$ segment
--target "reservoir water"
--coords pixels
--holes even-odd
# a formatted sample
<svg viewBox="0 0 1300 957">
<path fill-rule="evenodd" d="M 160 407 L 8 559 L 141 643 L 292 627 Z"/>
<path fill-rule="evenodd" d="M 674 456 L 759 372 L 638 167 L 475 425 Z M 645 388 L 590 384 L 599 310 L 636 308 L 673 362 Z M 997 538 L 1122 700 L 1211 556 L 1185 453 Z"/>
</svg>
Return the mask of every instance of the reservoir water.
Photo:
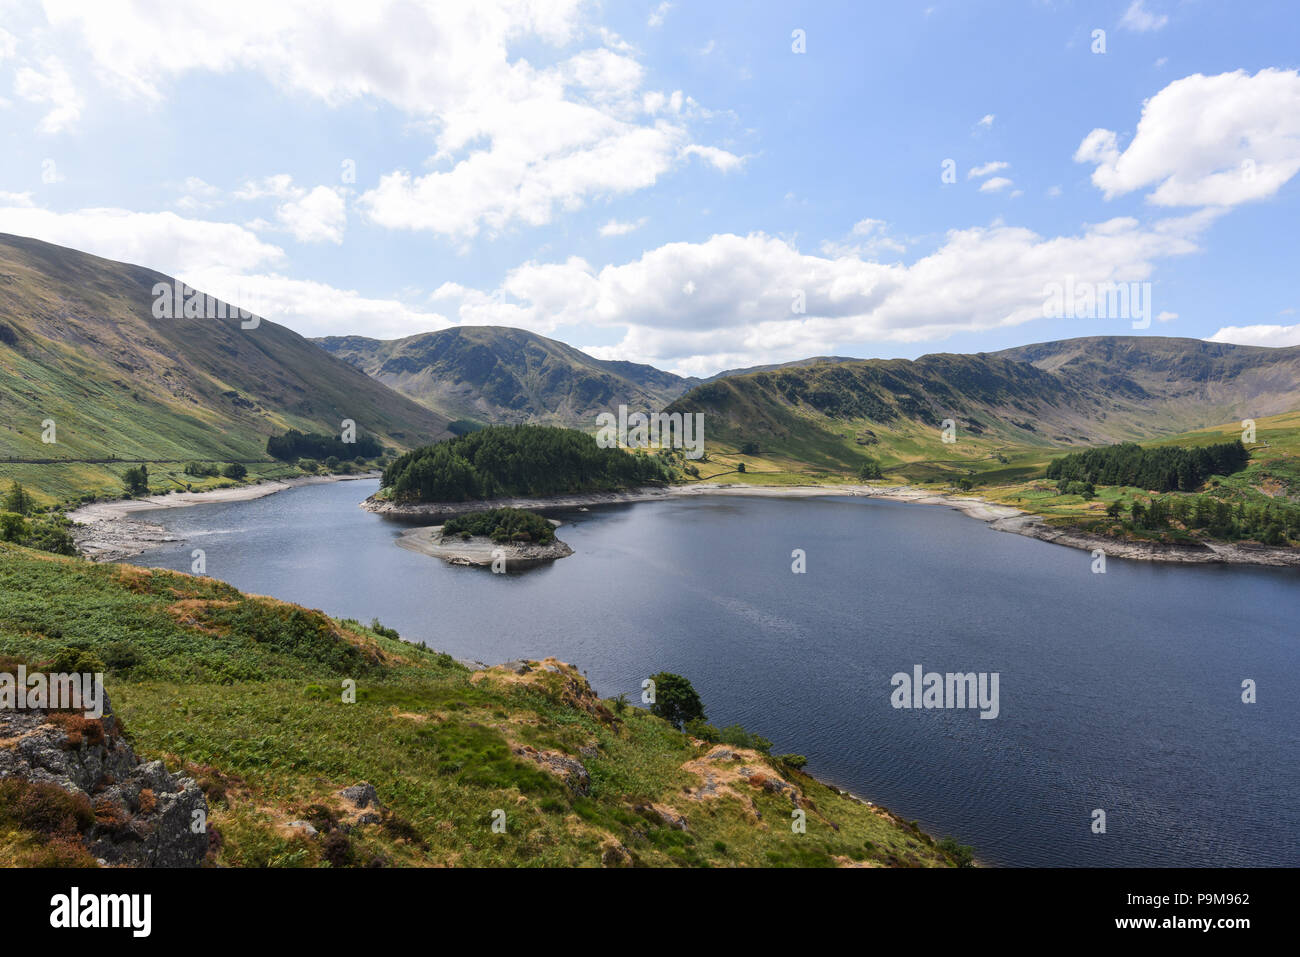
<svg viewBox="0 0 1300 957">
<path fill-rule="evenodd" d="M 952 510 L 860 498 L 703 497 L 553 513 L 575 554 L 546 567 L 505 575 L 450 565 L 393 545 L 403 526 L 356 507 L 378 484 L 371 480 L 302 487 L 253 501 L 154 511 L 145 516 L 186 537 L 184 543 L 147 552 L 136 563 L 189 571 L 193 547 L 205 550 L 207 573 L 243 589 L 368 622 L 374 619 L 459 658 L 491 662 L 552 655 L 580 666 L 600 694 L 639 700 L 642 679 L 660 670 L 685 674 L 699 691 L 714 725 L 740 724 L 773 740 L 775 752 L 804 753 L 811 773 L 974 847 L 978 860 L 999 865 L 1300 865 L 1300 570 L 1158 564 L 1109 559 L 1106 574 L 1094 574 L 1089 553 L 995 531 Z M 975 709 L 893 708 L 891 675 L 923 671 L 998 673 L 998 717 L 988 720 Z M 1257 685 L 1257 702 L 1242 703 L 1243 680 Z M 794 549 L 805 552 L 806 573 L 792 573 Z M 1105 833 L 1093 833 L 1094 810 L 1105 811 Z"/>
</svg>

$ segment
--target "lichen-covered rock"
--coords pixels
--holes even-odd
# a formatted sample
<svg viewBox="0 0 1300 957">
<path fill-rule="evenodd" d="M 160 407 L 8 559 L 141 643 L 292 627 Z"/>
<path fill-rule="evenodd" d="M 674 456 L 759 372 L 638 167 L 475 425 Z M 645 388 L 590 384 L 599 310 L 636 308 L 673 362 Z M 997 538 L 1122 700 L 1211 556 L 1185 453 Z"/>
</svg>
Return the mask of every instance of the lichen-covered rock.
<svg viewBox="0 0 1300 957">
<path fill-rule="evenodd" d="M 160 761 L 143 763 L 123 737 L 109 702 L 105 696 L 103 718 L 89 719 L 80 714 L 33 709 L 0 711 L 0 778 L 13 777 L 51 784 L 73 793 L 85 794 L 95 809 L 95 823 L 82 837 L 91 854 L 106 864 L 121 866 L 187 867 L 201 864 L 209 847 L 206 797 L 192 778 L 170 774 Z"/>
<path fill-rule="evenodd" d="M 590 793 L 591 783 L 589 773 L 584 765 L 576 759 L 559 751 L 541 750 L 531 746 L 524 745 L 513 748 L 513 753 L 517 756 L 526 758 L 535 762 L 543 769 L 561 778 L 575 795 L 587 797 Z"/>
</svg>

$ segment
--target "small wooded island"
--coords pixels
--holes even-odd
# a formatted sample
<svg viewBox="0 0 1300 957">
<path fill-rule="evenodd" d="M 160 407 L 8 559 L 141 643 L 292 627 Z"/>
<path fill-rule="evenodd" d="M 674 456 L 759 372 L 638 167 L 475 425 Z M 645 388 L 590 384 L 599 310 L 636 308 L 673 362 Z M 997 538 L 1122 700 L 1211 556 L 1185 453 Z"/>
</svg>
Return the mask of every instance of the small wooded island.
<svg viewBox="0 0 1300 957">
<path fill-rule="evenodd" d="M 459 565 L 491 566 L 495 572 L 537 565 L 574 554 L 570 547 L 556 538 L 554 528 L 558 524 L 536 513 L 512 507 L 500 507 L 453 517 L 443 525 L 413 529 L 400 536 L 397 545 Z"/>
</svg>

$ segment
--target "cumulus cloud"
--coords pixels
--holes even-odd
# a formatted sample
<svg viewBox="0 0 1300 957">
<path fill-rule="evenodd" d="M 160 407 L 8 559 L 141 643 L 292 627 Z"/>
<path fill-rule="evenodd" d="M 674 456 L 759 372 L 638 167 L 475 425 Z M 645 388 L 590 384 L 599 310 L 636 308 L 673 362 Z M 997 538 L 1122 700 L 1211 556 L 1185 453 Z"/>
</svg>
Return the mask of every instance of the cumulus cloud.
<svg viewBox="0 0 1300 957">
<path fill-rule="evenodd" d="M 442 314 L 416 309 L 396 300 L 370 297 L 319 282 L 290 278 L 276 272 L 286 265 L 284 252 L 241 226 L 182 217 L 173 212 L 143 213 L 106 208 L 59 213 L 32 207 L 27 194 L 0 194 L 0 232 L 29 236 L 115 260 L 147 266 L 307 335 L 356 334 L 393 338 L 445 327 L 449 322 Z"/>
<path fill-rule="evenodd" d="M 651 362 L 689 374 L 708 374 L 725 367 L 791 359 L 833 349 L 839 343 L 869 341 L 922 342 L 954 334 L 1013 326 L 1044 317 L 1045 286 L 1074 277 L 1078 282 L 1147 281 L 1157 260 L 1195 251 L 1197 236 L 1214 215 L 1200 214 L 1144 226 L 1127 217 L 1087 226 L 1079 235 L 1045 238 L 1028 229 L 999 225 L 951 231 L 939 249 L 909 265 L 872 263 L 855 255 L 821 256 L 800 252 L 791 242 L 761 233 L 716 235 L 701 243 L 669 243 L 624 264 L 599 267 L 577 257 L 554 263 L 528 262 L 510 271 L 497 289 L 487 291 L 459 288 L 447 292 L 459 322 L 514 325 L 553 335 L 559 327 L 599 325 L 624 330 L 620 343 L 591 350 L 600 356 Z M 805 313 L 791 310 L 796 293 L 802 293 Z M 1112 328 L 1092 327 L 1079 334 L 1114 332 Z M 880 231 L 877 221 L 867 220 L 868 236 Z"/>
<path fill-rule="evenodd" d="M 1154 185 L 1146 200 L 1157 206 L 1230 206 L 1272 196 L 1300 170 L 1300 74 L 1295 70 L 1264 69 L 1252 76 L 1244 70 L 1212 76 L 1197 74 L 1172 82 L 1145 103 L 1133 141 L 1122 151 L 1116 132 L 1096 128 L 1084 138 L 1074 156 L 1076 162 L 1093 164 L 1092 181 L 1108 199 Z"/>
<path fill-rule="evenodd" d="M 1005 177 L 992 177 L 981 184 L 979 188 L 980 192 L 996 192 L 1013 185 L 1013 181 Z"/>
<path fill-rule="evenodd" d="M 1300 325 L 1260 324 L 1247 326 L 1229 326 L 1221 328 L 1207 339 L 1208 341 L 1244 345 L 1279 347 L 1300 345 Z"/>
<path fill-rule="evenodd" d="M 323 186 L 318 186 L 300 197 L 277 207 L 276 214 L 278 220 L 299 242 L 329 242 L 340 244 L 343 239 L 346 216 L 345 199 L 340 189 Z"/>
<path fill-rule="evenodd" d="M 694 141 L 688 129 L 692 102 L 678 91 L 648 101 L 643 68 L 628 45 L 610 33 L 587 29 L 584 0 L 480 0 L 467 4 L 381 0 L 360 4 L 350 0 L 228 0 L 191 9 L 136 0 L 94 4 L 48 0 L 45 11 L 52 25 L 80 36 L 97 74 L 122 95 L 156 102 L 180 74 L 201 70 L 258 72 L 276 85 L 334 106 L 364 100 L 390 104 L 432 135 L 430 172 L 391 169 L 357 203 L 373 222 L 390 228 L 424 230 L 462 238 L 516 224 L 539 225 L 594 198 L 642 190 L 694 154 L 724 172 L 740 166 L 740 156 Z M 568 55 L 567 47 L 594 34 L 600 45 Z M 67 105 L 49 124 L 67 125 Z M 160 55 L 160 51 L 188 51 L 197 55 Z M 530 59 L 513 52 L 527 45 Z"/>
<path fill-rule="evenodd" d="M 37 126 L 40 132 L 52 134 L 62 132 L 74 126 L 80 118 L 84 102 L 62 62 L 57 57 L 44 57 L 40 62 L 40 69 L 24 66 L 15 73 L 14 90 L 16 95 L 29 102 L 50 107 L 48 111 Z"/>
</svg>

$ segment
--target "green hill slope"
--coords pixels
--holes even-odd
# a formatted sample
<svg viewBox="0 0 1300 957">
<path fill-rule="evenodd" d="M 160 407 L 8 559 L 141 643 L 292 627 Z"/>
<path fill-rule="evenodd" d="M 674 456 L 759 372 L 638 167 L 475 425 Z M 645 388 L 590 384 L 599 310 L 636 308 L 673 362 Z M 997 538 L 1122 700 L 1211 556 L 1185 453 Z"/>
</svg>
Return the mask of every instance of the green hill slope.
<svg viewBox="0 0 1300 957">
<path fill-rule="evenodd" d="M 1241 418 L 1261 417 L 1300 408 L 1300 348 L 1268 349 L 1153 337 L 1099 337 L 1028 346 L 993 354 L 924 356 L 916 360 L 868 360 L 786 367 L 727 377 L 696 387 L 673 403 L 671 411 L 705 413 L 708 448 L 726 453 L 747 448 L 779 467 L 853 471 L 869 456 L 898 476 L 917 481 L 939 478 L 952 471 L 999 469 L 1013 473 L 1025 462 L 1042 460 L 1044 450 L 1157 438 Z M 956 442 L 943 443 L 940 425 L 949 418 L 957 425 Z"/>
<path fill-rule="evenodd" d="M 598 360 L 566 344 L 519 329 L 493 326 L 464 326 L 393 340 L 376 340 L 358 336 L 330 337 L 315 340 L 323 349 L 369 373 L 372 377 L 451 419 L 469 419 L 488 424 L 549 424 L 594 430 L 597 413 L 615 410 L 621 403 L 636 411 L 660 410 L 696 382 L 638 363 Z"/>
<path fill-rule="evenodd" d="M 265 438 L 290 428 L 336 434 L 343 419 L 355 420 L 358 430 L 407 448 L 447 435 L 445 418 L 394 392 L 282 326 L 264 320 L 254 329 L 242 329 L 238 319 L 155 319 L 153 285 L 174 280 L 155 271 L 24 238 L 0 234 L 0 459 L 131 459 L 158 461 L 197 458 L 224 460 L 265 458 Z M 55 421 L 57 444 L 42 443 L 43 420 Z"/>
</svg>

